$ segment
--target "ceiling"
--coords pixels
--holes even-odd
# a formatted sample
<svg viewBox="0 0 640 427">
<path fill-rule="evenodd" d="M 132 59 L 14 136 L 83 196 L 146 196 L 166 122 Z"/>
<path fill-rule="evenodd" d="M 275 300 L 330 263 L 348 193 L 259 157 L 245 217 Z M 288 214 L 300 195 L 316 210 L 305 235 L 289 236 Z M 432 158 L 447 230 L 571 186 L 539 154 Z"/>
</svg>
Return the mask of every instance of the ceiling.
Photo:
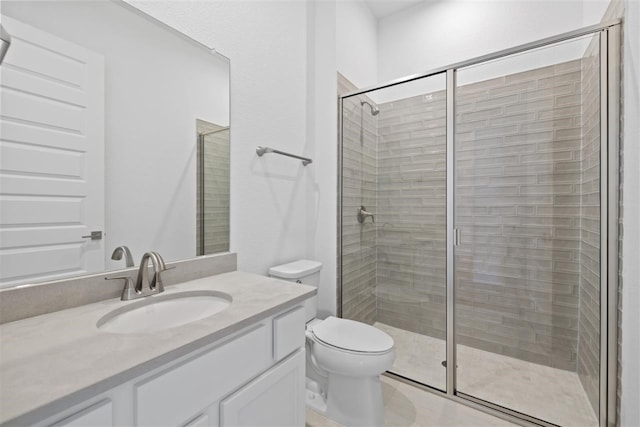
<svg viewBox="0 0 640 427">
<path fill-rule="evenodd" d="M 381 19 L 382 18 L 419 3 L 423 2 L 425 0 L 364 0 L 367 5 L 371 10 L 377 19 Z"/>
</svg>

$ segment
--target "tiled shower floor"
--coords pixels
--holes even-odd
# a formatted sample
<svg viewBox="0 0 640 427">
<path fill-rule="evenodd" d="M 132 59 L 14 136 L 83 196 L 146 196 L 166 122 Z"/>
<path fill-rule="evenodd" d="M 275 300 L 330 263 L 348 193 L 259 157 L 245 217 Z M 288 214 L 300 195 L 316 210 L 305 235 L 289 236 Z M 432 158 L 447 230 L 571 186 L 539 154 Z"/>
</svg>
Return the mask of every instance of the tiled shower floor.
<svg viewBox="0 0 640 427">
<path fill-rule="evenodd" d="M 576 373 L 549 367 L 465 346 L 457 346 L 458 364 L 458 391 L 563 426 L 597 426 L 598 422 Z M 441 363 L 446 357 L 446 341 L 396 328 L 378 322 L 373 325 L 393 336 L 396 346 L 396 359 L 391 371 L 395 373 L 431 386 L 445 390 L 446 372 Z"/>
<path fill-rule="evenodd" d="M 457 403 L 433 393 L 408 385 L 389 377 L 381 376 L 385 418 L 384 427 L 517 427 L 516 425 L 469 407 Z M 344 427 L 343 425 L 325 417 L 311 409 L 307 407 L 306 414 L 306 427 Z"/>
</svg>

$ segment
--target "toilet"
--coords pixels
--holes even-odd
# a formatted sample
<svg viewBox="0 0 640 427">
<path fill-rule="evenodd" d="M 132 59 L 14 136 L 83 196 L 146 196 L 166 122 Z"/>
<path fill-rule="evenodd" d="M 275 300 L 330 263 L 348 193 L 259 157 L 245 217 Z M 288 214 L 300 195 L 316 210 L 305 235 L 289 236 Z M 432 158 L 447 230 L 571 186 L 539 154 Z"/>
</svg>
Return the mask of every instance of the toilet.
<svg viewBox="0 0 640 427">
<path fill-rule="evenodd" d="M 380 375 L 391 367 L 395 358 L 394 342 L 391 336 L 373 326 L 352 320 L 338 318 L 331 316 L 323 320 L 317 318 L 317 295 L 305 301 L 306 321 L 306 402 L 309 407 L 346 426 L 382 426 L 384 422 L 384 408 Z M 269 271 L 270 277 L 317 287 L 322 266 L 321 262 L 308 260 L 301 260 L 273 267 Z"/>
</svg>

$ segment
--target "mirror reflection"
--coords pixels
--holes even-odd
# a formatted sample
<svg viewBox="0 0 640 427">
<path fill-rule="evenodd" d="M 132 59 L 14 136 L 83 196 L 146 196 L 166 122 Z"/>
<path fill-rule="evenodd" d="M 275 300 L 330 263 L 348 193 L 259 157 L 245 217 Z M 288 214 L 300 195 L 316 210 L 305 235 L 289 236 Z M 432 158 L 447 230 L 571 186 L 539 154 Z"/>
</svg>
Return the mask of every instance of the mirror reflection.
<svg viewBox="0 0 640 427">
<path fill-rule="evenodd" d="M 198 185 L 197 238 L 198 255 L 203 255 L 229 251 L 229 237 L 230 165 L 229 128 L 198 120 Z"/>
<path fill-rule="evenodd" d="M 11 44 L 0 67 L 1 90 L 0 153 L 0 288 L 126 267 L 126 247 L 136 265 L 144 251 L 159 251 L 167 261 L 228 250 L 229 146 L 229 60 L 125 3 L 103 0 L 97 1 L 35 2 L 2 0 L 2 26 L 11 36 Z"/>
</svg>

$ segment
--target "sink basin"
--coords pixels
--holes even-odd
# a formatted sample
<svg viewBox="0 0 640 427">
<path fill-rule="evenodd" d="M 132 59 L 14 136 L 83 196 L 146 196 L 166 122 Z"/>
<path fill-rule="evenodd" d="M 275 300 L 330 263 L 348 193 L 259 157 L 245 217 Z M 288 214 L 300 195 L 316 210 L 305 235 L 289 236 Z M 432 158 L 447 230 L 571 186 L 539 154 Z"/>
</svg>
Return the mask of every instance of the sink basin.
<svg viewBox="0 0 640 427">
<path fill-rule="evenodd" d="M 96 325 L 98 329 L 107 332 L 124 334 L 153 332 L 179 326 L 209 317 L 224 310 L 231 305 L 232 298 L 228 294 L 214 291 L 190 291 L 163 295 L 163 294 L 146 297 L 139 301 L 114 310 L 99 319 Z"/>
</svg>

